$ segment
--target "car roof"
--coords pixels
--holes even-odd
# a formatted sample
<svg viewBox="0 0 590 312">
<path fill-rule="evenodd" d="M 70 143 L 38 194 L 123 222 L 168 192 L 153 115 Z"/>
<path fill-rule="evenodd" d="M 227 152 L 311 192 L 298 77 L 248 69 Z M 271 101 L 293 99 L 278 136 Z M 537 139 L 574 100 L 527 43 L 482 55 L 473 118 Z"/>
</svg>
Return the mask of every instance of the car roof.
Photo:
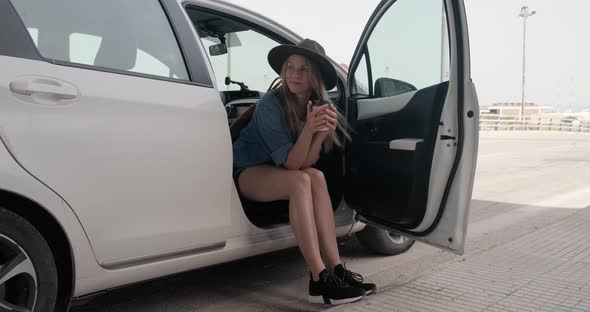
<svg viewBox="0 0 590 312">
<path fill-rule="evenodd" d="M 294 32 L 276 21 L 259 13 L 235 4 L 220 0 L 176 0 L 185 6 L 188 5 L 192 5 L 237 17 L 253 24 L 258 25 L 275 33 L 281 36 L 288 41 L 292 43 L 298 42 L 302 40 L 302 37 L 298 35 Z"/>
</svg>

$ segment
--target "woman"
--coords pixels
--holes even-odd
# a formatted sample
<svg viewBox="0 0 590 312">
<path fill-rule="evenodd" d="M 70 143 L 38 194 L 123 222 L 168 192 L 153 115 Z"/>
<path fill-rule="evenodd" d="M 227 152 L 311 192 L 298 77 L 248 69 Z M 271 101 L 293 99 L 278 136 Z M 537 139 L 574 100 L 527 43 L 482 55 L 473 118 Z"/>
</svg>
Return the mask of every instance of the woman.
<svg viewBox="0 0 590 312">
<path fill-rule="evenodd" d="M 325 56 L 324 49 L 313 40 L 306 39 L 297 45 L 283 45 L 273 48 L 268 55 L 269 64 L 280 76 L 283 83 L 281 87 L 266 94 L 257 104 L 251 122 L 241 131 L 239 139 L 233 144 L 234 160 L 234 177 L 241 195 L 250 200 L 261 202 L 280 200 L 289 200 L 289 219 L 299 247 L 311 272 L 309 287 L 309 301 L 315 303 L 339 304 L 356 301 L 375 290 L 375 284 L 363 283 L 361 275 L 348 270 L 342 265 L 337 246 L 332 205 L 323 173 L 312 167 L 318 160 L 322 149 L 328 151 L 335 145 L 341 145 L 335 130 L 341 131 L 345 137 L 350 138 L 344 126 L 344 118 L 331 103 L 313 110 L 311 99 L 330 102 L 327 91 L 335 86 L 337 81 L 336 71 Z"/>
</svg>

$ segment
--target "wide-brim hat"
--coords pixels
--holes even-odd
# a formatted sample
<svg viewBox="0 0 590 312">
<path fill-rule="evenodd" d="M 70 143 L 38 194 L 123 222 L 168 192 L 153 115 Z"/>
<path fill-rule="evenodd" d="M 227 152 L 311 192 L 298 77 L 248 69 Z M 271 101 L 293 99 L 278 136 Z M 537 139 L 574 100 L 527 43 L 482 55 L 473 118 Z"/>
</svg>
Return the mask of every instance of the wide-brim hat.
<svg viewBox="0 0 590 312">
<path fill-rule="evenodd" d="M 324 83 L 327 90 L 330 90 L 336 86 L 337 82 L 337 73 L 332 64 L 325 55 L 325 50 L 320 44 L 313 40 L 309 39 L 304 39 L 296 45 L 289 44 L 285 44 L 275 47 L 268 52 L 268 62 L 275 72 L 280 75 L 282 66 L 289 56 L 296 54 L 302 55 L 308 58 L 317 65 L 321 74 Z"/>
</svg>

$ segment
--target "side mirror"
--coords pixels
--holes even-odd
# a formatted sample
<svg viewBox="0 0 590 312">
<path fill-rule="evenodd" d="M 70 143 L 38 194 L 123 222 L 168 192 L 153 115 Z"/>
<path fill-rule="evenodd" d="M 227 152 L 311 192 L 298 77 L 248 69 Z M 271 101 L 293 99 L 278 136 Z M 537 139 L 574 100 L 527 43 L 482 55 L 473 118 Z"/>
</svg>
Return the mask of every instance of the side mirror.
<svg viewBox="0 0 590 312">
<path fill-rule="evenodd" d="M 411 84 L 400 80 L 389 78 L 383 77 L 385 78 L 378 78 L 375 82 L 375 88 L 374 92 L 376 97 L 388 97 L 393 96 L 412 91 L 417 90 L 417 88 Z"/>
<path fill-rule="evenodd" d="M 211 56 L 216 56 L 220 55 L 227 54 L 227 48 L 226 44 L 222 43 L 218 44 L 216 44 L 209 47 L 209 52 Z"/>
</svg>

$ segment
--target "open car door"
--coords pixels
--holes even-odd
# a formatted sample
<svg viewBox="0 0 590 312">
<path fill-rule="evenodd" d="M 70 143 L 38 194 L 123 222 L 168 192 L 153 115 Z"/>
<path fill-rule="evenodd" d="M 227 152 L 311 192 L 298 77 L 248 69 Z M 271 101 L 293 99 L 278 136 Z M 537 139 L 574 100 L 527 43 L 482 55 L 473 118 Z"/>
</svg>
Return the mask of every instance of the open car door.
<svg viewBox="0 0 590 312">
<path fill-rule="evenodd" d="M 470 77 L 470 69 L 467 24 L 463 0 L 383 0 L 375 10 L 364 30 L 350 65 L 348 84 L 347 118 L 351 128 L 352 141 L 346 148 L 346 181 L 345 202 L 356 211 L 363 222 L 408 236 L 418 240 L 459 254 L 463 252 L 477 156 L 479 111 L 475 89 Z"/>
</svg>

